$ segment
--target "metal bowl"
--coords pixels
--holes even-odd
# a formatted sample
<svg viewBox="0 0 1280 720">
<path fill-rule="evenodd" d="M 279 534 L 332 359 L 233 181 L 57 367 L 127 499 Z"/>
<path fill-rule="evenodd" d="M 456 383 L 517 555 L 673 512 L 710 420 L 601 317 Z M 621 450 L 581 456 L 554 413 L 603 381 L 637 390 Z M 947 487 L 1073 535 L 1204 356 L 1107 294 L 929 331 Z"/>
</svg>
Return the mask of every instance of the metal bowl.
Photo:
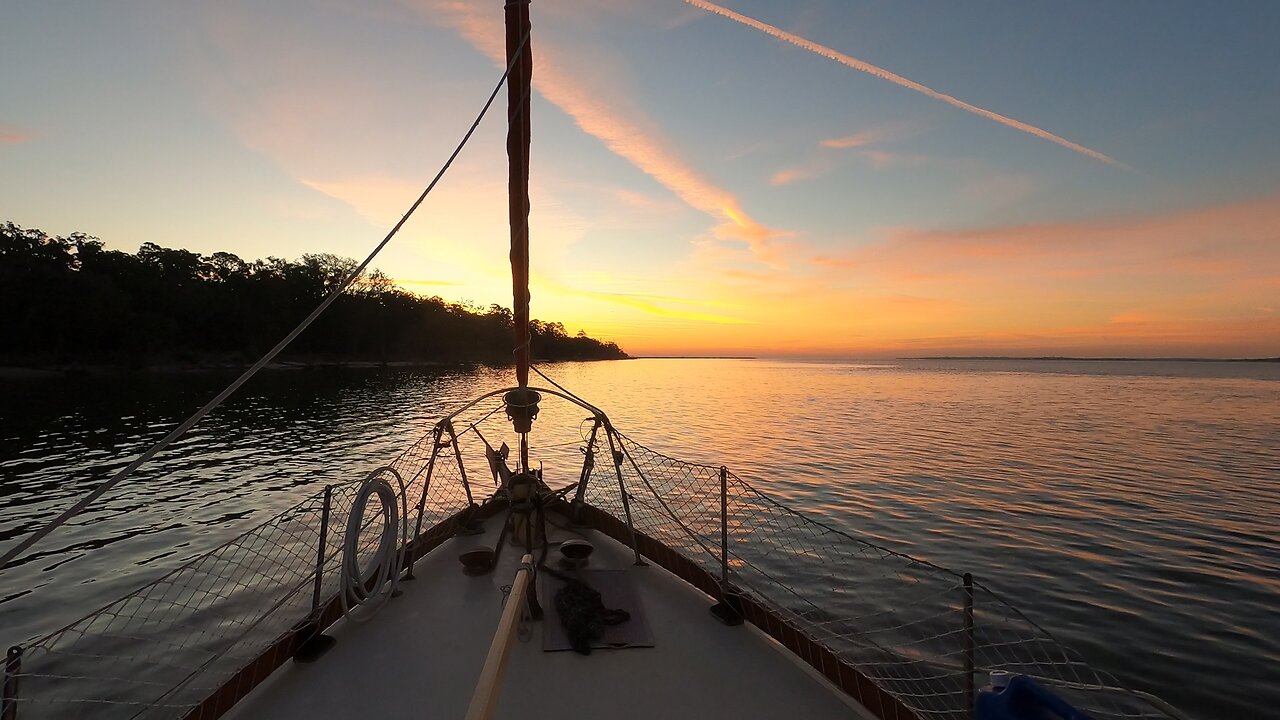
<svg viewBox="0 0 1280 720">
<path fill-rule="evenodd" d="M 459 560 L 462 564 L 464 573 L 471 575 L 478 575 L 486 573 L 492 570 L 496 558 L 494 549 L 484 546 L 467 549 L 459 555 Z"/>
<path fill-rule="evenodd" d="M 569 567 L 580 567 L 585 566 L 595 547 L 590 542 L 584 539 L 570 539 L 561 543 L 559 550 L 561 557 L 561 563 Z"/>
</svg>

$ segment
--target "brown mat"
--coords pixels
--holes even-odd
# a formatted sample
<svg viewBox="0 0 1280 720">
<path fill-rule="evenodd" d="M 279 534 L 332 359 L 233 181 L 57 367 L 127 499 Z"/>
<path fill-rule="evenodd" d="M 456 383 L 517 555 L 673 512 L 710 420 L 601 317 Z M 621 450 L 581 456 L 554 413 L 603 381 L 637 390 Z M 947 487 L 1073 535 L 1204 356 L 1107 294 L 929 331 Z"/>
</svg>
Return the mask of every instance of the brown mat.
<svg viewBox="0 0 1280 720">
<path fill-rule="evenodd" d="M 630 615 L 629 620 L 613 626 L 606 626 L 601 637 L 592 644 L 592 649 L 616 649 L 634 647 L 654 647 L 654 641 L 639 595 L 629 574 L 624 570 L 583 570 L 580 578 L 601 594 L 604 606 L 608 609 L 619 609 L 627 611 Z M 573 649 L 556 608 L 554 599 L 557 592 L 565 582 L 547 573 L 540 573 L 540 600 L 545 613 L 543 621 L 543 650 L 549 652 Z"/>
</svg>

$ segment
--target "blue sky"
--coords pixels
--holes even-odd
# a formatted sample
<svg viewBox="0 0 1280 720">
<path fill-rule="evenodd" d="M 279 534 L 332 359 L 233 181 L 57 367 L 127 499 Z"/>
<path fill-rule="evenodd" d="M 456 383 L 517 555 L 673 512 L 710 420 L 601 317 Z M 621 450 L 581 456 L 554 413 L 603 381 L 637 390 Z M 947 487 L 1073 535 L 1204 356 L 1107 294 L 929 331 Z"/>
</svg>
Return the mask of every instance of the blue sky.
<svg viewBox="0 0 1280 720">
<path fill-rule="evenodd" d="M 1272 3 L 946 3 L 724 1 L 724 8 L 1113 158 L 1122 168 L 926 96 L 687 3 L 541 0 L 532 5 L 536 57 L 532 163 L 534 315 L 616 339 L 632 352 L 740 352 L 815 355 L 867 355 L 927 352 L 1280 355 L 1280 146 L 1279 5 Z M 252 257 L 327 252 L 362 257 L 433 174 L 479 108 L 500 71 L 501 3 L 390 0 L 365 3 L 330 0 L 310 3 L 11 2 L 0 25 L 0 219 L 61 234 L 82 229 L 128 251 L 144 242 Z M 417 292 L 507 305 L 504 115 L 499 105 L 443 184 L 376 264 Z"/>
</svg>

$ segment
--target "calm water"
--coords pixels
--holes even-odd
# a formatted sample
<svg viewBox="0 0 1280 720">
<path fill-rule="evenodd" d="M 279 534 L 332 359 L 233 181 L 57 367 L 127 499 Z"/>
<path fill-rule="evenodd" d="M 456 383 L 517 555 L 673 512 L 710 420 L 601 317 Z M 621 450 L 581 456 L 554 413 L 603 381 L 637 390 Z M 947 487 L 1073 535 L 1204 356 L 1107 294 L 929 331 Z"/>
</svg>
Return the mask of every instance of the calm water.
<svg viewBox="0 0 1280 720">
<path fill-rule="evenodd" d="M 851 532 L 956 570 L 973 572 L 1100 667 L 1201 717 L 1266 717 L 1280 703 L 1280 365 L 1217 363 L 918 361 L 861 364 L 712 360 L 643 360 L 549 366 L 557 380 L 604 408 L 623 432 L 657 450 L 689 460 L 726 465 L 783 501 Z M 0 575 L 0 643 L 20 642 L 76 619 L 286 507 L 325 483 L 352 479 L 387 461 L 424 432 L 444 407 L 509 381 L 510 370 L 310 370 L 267 373 L 148 468 Z M 8 544 L 121 467 L 212 395 L 229 377 L 195 375 L 0 381 L 0 547 Z"/>
</svg>

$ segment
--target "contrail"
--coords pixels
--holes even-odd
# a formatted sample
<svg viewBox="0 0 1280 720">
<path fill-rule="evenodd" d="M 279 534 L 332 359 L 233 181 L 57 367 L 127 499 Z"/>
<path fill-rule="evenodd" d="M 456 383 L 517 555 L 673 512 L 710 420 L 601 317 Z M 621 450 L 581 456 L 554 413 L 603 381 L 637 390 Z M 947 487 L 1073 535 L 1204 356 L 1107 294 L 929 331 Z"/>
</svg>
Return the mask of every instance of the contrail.
<svg viewBox="0 0 1280 720">
<path fill-rule="evenodd" d="M 705 0 L 684 0 L 690 5 L 735 21 L 852 68 L 904 87 L 1015 129 L 1024 132 L 1117 167 L 1132 169 L 1104 154 L 1073 142 L 1035 126 L 973 105 L 879 67 L 733 11 Z"/>
</svg>

